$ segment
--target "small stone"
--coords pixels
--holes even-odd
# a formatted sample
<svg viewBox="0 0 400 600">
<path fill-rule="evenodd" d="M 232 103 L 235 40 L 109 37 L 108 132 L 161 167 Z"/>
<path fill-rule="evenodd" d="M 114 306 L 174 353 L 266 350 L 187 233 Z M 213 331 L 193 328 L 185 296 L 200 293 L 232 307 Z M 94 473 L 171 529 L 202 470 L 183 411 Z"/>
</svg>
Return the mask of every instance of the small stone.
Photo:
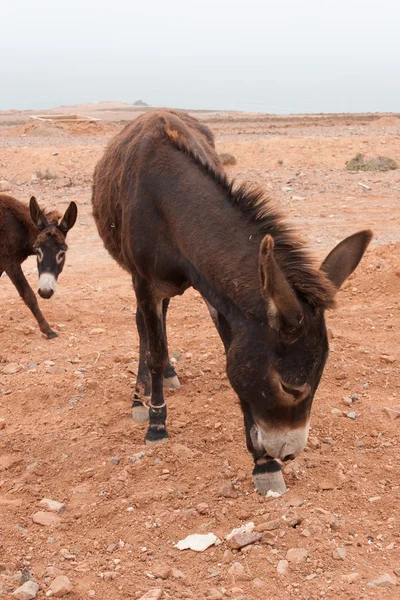
<svg viewBox="0 0 400 600">
<path fill-rule="evenodd" d="M 268 521 L 257 526 L 256 525 L 256 530 L 259 532 L 272 531 L 278 529 L 282 527 L 282 523 L 281 519 L 277 519 L 277 520 Z"/>
<path fill-rule="evenodd" d="M 183 572 L 176 568 L 171 568 L 171 576 L 175 579 L 183 580 L 186 579 L 186 575 Z"/>
<path fill-rule="evenodd" d="M 91 335 L 98 335 L 102 334 L 106 332 L 105 329 L 101 328 L 92 328 L 90 332 Z"/>
<path fill-rule="evenodd" d="M 377 502 L 381 500 L 381 496 L 376 496 L 368 498 L 368 501 L 372 503 Z"/>
<path fill-rule="evenodd" d="M 171 567 L 165 564 L 156 564 L 158 565 L 154 565 L 151 569 L 151 573 L 155 576 L 154 577 L 165 580 L 168 579 L 171 574 Z"/>
<path fill-rule="evenodd" d="M 341 547 L 338 547 L 333 551 L 332 556 L 335 560 L 345 560 L 346 556 L 346 551 L 345 549 Z"/>
<path fill-rule="evenodd" d="M 343 403 L 347 406 L 352 406 L 353 402 L 353 400 L 349 397 L 344 397 L 343 399 Z"/>
<path fill-rule="evenodd" d="M 15 363 L 9 363 L 1 369 L 1 372 L 6 375 L 10 375 L 15 374 L 21 370 L 22 368 L 21 364 Z"/>
<path fill-rule="evenodd" d="M 400 418 L 400 410 L 387 407 L 386 407 L 382 410 L 386 413 L 390 420 L 395 420 L 398 418 Z M 0 430 L 1 428 L 1 419 L 0 421 Z"/>
<path fill-rule="evenodd" d="M 199 503 L 196 508 L 198 513 L 201 514 L 205 514 L 208 512 L 209 506 L 207 503 Z"/>
<path fill-rule="evenodd" d="M 132 456 L 131 458 L 130 456 L 129 462 L 133 464 L 145 457 L 145 451 L 140 451 Z"/>
<path fill-rule="evenodd" d="M 347 376 L 345 372 L 341 372 L 336 375 L 336 380 L 343 380 L 347 379 Z"/>
<path fill-rule="evenodd" d="M 355 411 L 352 411 L 348 412 L 346 416 L 351 419 L 355 420 L 357 416 L 357 413 Z"/>
<path fill-rule="evenodd" d="M 309 554 L 308 550 L 303 548 L 292 548 L 287 551 L 286 558 L 289 562 L 294 564 L 297 565 L 302 563 L 305 562 L 305 561 Z"/>
<path fill-rule="evenodd" d="M 161 597 L 163 593 L 162 589 L 156 588 L 158 589 L 153 589 L 149 591 L 139 598 L 138 600 L 160 600 Z"/>
<path fill-rule="evenodd" d="M 36 596 L 38 592 L 39 588 L 38 584 L 31 580 L 27 581 L 12 593 L 12 597 L 18 600 L 33 600 Z"/>
<path fill-rule="evenodd" d="M 340 409 L 336 408 L 332 408 L 331 410 L 331 414 L 338 415 L 342 416 L 343 414 L 343 413 Z"/>
<path fill-rule="evenodd" d="M 253 586 L 260 589 L 261 588 L 263 588 L 265 584 L 263 580 L 259 578 L 254 578 L 252 582 Z"/>
<path fill-rule="evenodd" d="M 279 560 L 277 567 L 277 573 L 280 575 L 286 575 L 288 571 L 289 565 L 289 564 L 288 560 Z"/>
<path fill-rule="evenodd" d="M 60 514 L 66 510 L 66 506 L 63 503 L 46 498 L 44 498 L 40 501 L 39 506 L 51 512 L 52 512 Z"/>
<path fill-rule="evenodd" d="M 245 567 L 239 562 L 234 562 L 232 566 L 228 569 L 228 574 L 234 577 L 239 579 L 244 577 L 245 575 Z"/>
<path fill-rule="evenodd" d="M 120 462 L 120 458 L 116 456 L 117 457 L 113 457 L 110 459 L 110 463 L 114 465 L 118 465 Z"/>
<path fill-rule="evenodd" d="M 389 355 L 384 354 L 380 356 L 381 360 L 389 364 L 393 364 L 396 360 L 396 357 Z"/>
<path fill-rule="evenodd" d="M 235 491 L 231 482 L 226 482 L 228 483 L 224 483 L 219 487 L 218 494 L 218 495 L 227 498 L 235 498 L 237 497 L 237 493 Z"/>
<path fill-rule="evenodd" d="M 233 535 L 233 536 L 229 538 L 229 543 L 233 549 L 239 549 L 254 543 L 258 541 L 262 538 L 262 533 L 259 533 L 247 531 L 248 532 L 237 533 Z"/>
<path fill-rule="evenodd" d="M 52 593 L 52 596 L 57 597 L 62 597 L 68 594 L 72 589 L 72 584 L 67 576 L 63 575 L 59 575 L 54 579 L 49 588 Z"/>
<path fill-rule="evenodd" d="M 60 521 L 60 517 L 55 514 L 47 512 L 41 511 L 36 512 L 32 517 L 33 522 L 40 525 L 44 526 L 48 526 L 53 525 L 59 522 Z"/>
<path fill-rule="evenodd" d="M 342 578 L 344 582 L 351 584 L 358 580 L 360 576 L 359 573 L 355 572 L 352 573 L 343 575 L 343 577 Z"/>
<path fill-rule="evenodd" d="M 397 581 L 395 577 L 389 574 L 385 573 L 386 574 L 383 574 L 373 581 L 372 581 L 367 584 L 371 587 L 384 587 L 395 586 L 397 585 Z"/>
<path fill-rule="evenodd" d="M 118 546 L 114 543 L 111 544 L 110 543 L 106 549 L 107 552 L 110 553 L 114 552 Z"/>
<path fill-rule="evenodd" d="M 323 481 L 318 484 L 319 489 L 323 491 L 331 490 L 335 489 L 335 485 L 332 482 L 328 481 Z"/>
<path fill-rule="evenodd" d="M 1 418 L 3 419 L 0 419 L 0 430 L 1 430 L 5 429 L 6 425 L 6 423 L 5 419 Z"/>
<path fill-rule="evenodd" d="M 6 180 L 1 180 L 0 183 L 0 192 L 6 192 L 11 190 L 11 187 L 8 181 Z"/>
</svg>

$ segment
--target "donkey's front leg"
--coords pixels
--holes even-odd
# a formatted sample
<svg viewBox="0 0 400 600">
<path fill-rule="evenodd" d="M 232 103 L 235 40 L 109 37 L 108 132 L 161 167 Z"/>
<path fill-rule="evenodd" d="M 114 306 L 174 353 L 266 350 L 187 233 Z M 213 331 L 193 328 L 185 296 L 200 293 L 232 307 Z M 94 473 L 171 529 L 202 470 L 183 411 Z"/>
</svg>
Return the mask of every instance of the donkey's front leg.
<svg viewBox="0 0 400 600">
<path fill-rule="evenodd" d="M 151 381 L 151 398 L 149 406 L 149 427 L 145 437 L 146 443 L 154 443 L 166 439 L 168 436 L 165 423 L 167 414 L 166 405 L 164 401 L 163 388 L 164 373 L 168 364 L 168 356 L 162 308 L 162 300 L 157 300 L 146 282 L 142 280 L 136 280 L 135 285 L 138 307 L 141 313 L 147 332 L 147 341 L 148 347 L 147 360 L 147 364 L 150 371 Z M 140 331 L 138 335 L 142 335 Z"/>
<path fill-rule="evenodd" d="M 17 289 L 22 299 L 29 308 L 37 321 L 40 329 L 47 337 L 49 339 L 57 337 L 57 334 L 53 331 L 41 312 L 35 295 L 24 275 L 21 266 L 18 264 L 13 264 L 6 268 L 6 272 Z"/>
<path fill-rule="evenodd" d="M 243 410 L 246 436 L 246 443 L 249 451 L 253 456 L 254 463 L 253 478 L 257 492 L 261 495 L 267 495 L 269 491 L 276 492 L 283 495 L 287 490 L 283 477 L 281 467 L 277 461 L 266 455 L 265 450 L 259 442 L 257 432 L 257 427 L 249 410 L 242 405 Z"/>
</svg>

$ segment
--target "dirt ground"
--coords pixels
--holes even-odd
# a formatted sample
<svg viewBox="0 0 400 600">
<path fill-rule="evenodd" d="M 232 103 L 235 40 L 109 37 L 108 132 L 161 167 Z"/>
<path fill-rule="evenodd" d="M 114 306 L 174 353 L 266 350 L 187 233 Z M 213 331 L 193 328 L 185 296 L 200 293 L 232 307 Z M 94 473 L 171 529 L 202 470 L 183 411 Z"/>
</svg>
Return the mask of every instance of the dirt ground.
<svg viewBox="0 0 400 600">
<path fill-rule="evenodd" d="M 108 256 L 94 226 L 90 201 L 92 171 L 109 138 L 110 128 L 58 134 L 18 132 L 29 114 L 0 114 L 0 180 L 9 180 L 12 195 L 27 202 L 33 193 L 43 205 L 65 210 L 71 199 L 79 205 L 78 223 L 68 236 L 67 263 L 54 298 L 39 303 L 59 337 L 47 342 L 6 276 L 0 279 L 0 420 L 0 526 L 0 596 L 10 597 L 28 571 L 39 584 L 38 598 L 44 598 L 56 574 L 68 575 L 73 587 L 67 598 L 109 600 L 138 599 L 149 590 L 162 590 L 162 599 L 240 600 L 398 598 L 400 577 L 399 470 L 400 379 L 399 368 L 400 288 L 400 171 L 357 173 L 345 172 L 345 163 L 359 151 L 371 157 L 384 154 L 400 162 L 400 122 L 396 116 L 357 115 L 285 117 L 231 113 L 196 113 L 216 134 L 218 150 L 234 154 L 238 163 L 228 171 L 240 180 L 256 182 L 268 190 L 308 241 L 320 261 L 341 238 L 366 226 L 374 230 L 374 240 L 362 263 L 338 295 L 338 308 L 327 316 L 331 345 L 329 361 L 314 401 L 309 443 L 302 454 L 283 468 L 289 492 L 275 500 L 255 494 L 239 405 L 225 375 L 223 348 L 199 294 L 192 290 L 171 302 L 168 325 L 170 352 L 176 360 L 182 388 L 167 392 L 170 442 L 149 448 L 143 444 L 145 426 L 132 422 L 130 408 L 138 357 L 134 299 L 129 278 Z M 234 551 L 224 538 L 232 529 L 251 521 L 264 534 L 259 542 Z M 223 542 L 201 553 L 177 550 L 174 544 L 191 533 L 213 533 Z M 64 502 L 66 509 L 48 526 L 32 522 L 42 497 Z M 36 262 L 32 256 L 23 266 L 32 287 L 37 288 Z M 294 547 L 304 549 L 302 563 L 280 563 Z M 106 119 L 119 123 L 121 108 L 109 106 Z M 70 111 L 85 114 L 82 106 Z M 352 407 L 343 403 L 353 397 Z"/>
</svg>

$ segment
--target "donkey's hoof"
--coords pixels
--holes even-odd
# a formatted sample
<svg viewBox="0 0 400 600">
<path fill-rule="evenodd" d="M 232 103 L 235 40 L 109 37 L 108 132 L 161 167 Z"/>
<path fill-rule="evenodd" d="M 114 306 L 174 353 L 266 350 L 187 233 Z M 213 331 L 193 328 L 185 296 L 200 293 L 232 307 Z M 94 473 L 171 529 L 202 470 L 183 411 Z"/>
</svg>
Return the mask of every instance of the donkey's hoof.
<svg viewBox="0 0 400 600">
<path fill-rule="evenodd" d="M 267 468 L 260 470 L 256 467 L 253 473 L 253 476 L 256 489 L 259 494 L 264 496 L 277 494 L 280 495 L 285 494 L 287 490 L 280 465 L 275 461 L 268 461 Z"/>
<path fill-rule="evenodd" d="M 45 333 L 47 339 L 53 339 L 58 337 L 58 334 L 55 332 L 51 330 L 50 331 Z"/>
<path fill-rule="evenodd" d="M 149 429 L 146 434 L 145 439 L 145 444 L 148 445 L 152 445 L 166 442 L 168 439 L 168 434 L 166 430 L 167 429 L 154 429 Z"/>
<path fill-rule="evenodd" d="M 165 388 L 174 389 L 179 389 L 180 387 L 180 383 L 177 375 L 175 375 L 171 377 L 164 377 L 163 381 L 163 385 Z"/>
<path fill-rule="evenodd" d="M 137 401 L 133 401 L 132 412 L 132 419 L 136 422 L 141 423 L 146 422 L 149 418 L 149 411 L 148 407 Z"/>
</svg>

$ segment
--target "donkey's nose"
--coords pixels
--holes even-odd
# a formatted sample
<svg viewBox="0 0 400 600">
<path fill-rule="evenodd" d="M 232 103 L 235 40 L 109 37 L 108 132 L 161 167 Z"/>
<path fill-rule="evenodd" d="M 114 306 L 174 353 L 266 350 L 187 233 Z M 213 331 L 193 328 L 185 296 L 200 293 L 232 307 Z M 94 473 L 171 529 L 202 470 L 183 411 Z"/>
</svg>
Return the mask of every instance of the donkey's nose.
<svg viewBox="0 0 400 600">
<path fill-rule="evenodd" d="M 55 292 L 51 289 L 43 289 L 39 288 L 38 292 L 41 297 L 45 299 L 50 299 L 54 293 Z"/>
</svg>

